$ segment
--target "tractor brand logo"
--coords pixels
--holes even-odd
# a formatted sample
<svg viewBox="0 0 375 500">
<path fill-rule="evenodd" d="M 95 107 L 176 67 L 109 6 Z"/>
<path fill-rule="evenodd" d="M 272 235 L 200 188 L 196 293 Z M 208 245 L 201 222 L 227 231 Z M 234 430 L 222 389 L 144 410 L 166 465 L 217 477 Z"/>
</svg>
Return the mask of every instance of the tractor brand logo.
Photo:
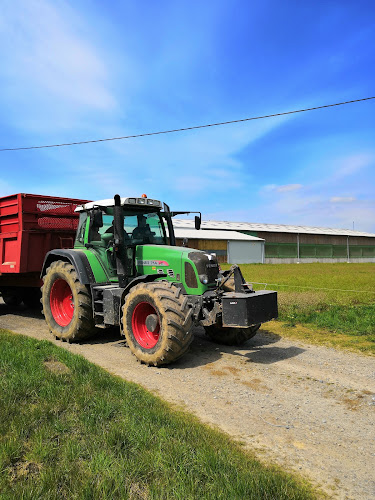
<svg viewBox="0 0 375 500">
<path fill-rule="evenodd" d="M 214 263 L 207 263 L 206 266 L 208 268 L 214 268 L 218 267 L 218 264 Z"/>
<path fill-rule="evenodd" d="M 161 260 L 136 260 L 136 265 L 143 266 L 169 266 L 169 263 L 165 261 Z"/>
<path fill-rule="evenodd" d="M 230 305 L 236 305 L 239 303 L 235 301 L 232 302 L 230 302 Z"/>
</svg>

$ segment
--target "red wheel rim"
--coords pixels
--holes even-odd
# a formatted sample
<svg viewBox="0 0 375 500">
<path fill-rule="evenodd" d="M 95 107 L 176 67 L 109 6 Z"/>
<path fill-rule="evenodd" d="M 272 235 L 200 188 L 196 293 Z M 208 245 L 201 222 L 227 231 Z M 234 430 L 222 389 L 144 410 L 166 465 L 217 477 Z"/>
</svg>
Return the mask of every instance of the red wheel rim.
<svg viewBox="0 0 375 500">
<path fill-rule="evenodd" d="M 158 323 L 154 332 L 152 332 L 147 329 L 146 322 L 147 317 L 151 314 L 153 315 L 157 314 L 156 310 L 150 303 L 146 302 L 140 302 L 135 308 L 133 312 L 132 319 L 132 329 L 135 339 L 140 346 L 146 349 L 150 349 L 154 347 L 157 343 L 159 339 L 160 333 L 160 323 Z"/>
<path fill-rule="evenodd" d="M 68 283 L 63 279 L 57 279 L 53 284 L 50 293 L 50 304 L 51 310 L 53 317 L 57 324 L 63 327 L 67 326 L 71 321 L 73 317 L 74 313 L 74 303 L 73 298 L 72 291 Z"/>
</svg>

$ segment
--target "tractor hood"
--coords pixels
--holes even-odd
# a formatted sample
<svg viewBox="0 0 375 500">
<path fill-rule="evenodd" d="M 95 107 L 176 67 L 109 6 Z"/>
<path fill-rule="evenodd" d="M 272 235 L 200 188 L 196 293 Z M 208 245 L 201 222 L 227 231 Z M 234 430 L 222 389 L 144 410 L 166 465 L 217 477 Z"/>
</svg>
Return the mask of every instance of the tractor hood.
<svg viewBox="0 0 375 500">
<path fill-rule="evenodd" d="M 219 269 L 216 257 L 203 251 L 185 247 L 181 247 L 161 245 L 139 245 L 136 249 L 136 258 L 135 263 L 138 274 L 155 274 L 166 275 L 161 278 L 172 282 L 181 283 L 188 294 L 200 294 L 215 285 L 215 281 L 218 277 Z"/>
</svg>

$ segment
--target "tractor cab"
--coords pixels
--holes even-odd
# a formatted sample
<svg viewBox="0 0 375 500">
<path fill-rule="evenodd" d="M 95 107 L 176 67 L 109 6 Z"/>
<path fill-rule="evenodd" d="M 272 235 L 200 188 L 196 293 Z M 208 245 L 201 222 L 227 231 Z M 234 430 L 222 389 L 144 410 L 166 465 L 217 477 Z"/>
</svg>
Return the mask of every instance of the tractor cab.
<svg viewBox="0 0 375 500">
<path fill-rule="evenodd" d="M 114 199 L 91 202 L 76 208 L 80 215 L 75 246 L 76 249 L 85 248 L 94 253 L 98 258 L 111 279 L 117 281 L 118 271 L 118 265 L 116 257 L 120 258 L 125 266 L 124 272 L 127 278 L 134 277 L 137 273 L 135 262 L 135 255 L 137 246 L 148 245 L 173 245 L 175 241 L 169 208 L 158 200 L 149 199 L 144 195 L 140 198 L 119 198 L 116 207 Z"/>
</svg>

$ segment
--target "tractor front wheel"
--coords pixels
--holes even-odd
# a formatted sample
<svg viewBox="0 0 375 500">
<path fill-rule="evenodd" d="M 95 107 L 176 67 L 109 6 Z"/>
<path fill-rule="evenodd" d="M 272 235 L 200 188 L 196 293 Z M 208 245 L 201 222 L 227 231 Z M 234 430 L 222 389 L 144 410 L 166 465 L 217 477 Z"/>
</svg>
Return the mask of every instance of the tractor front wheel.
<svg viewBox="0 0 375 500">
<path fill-rule="evenodd" d="M 219 324 L 215 324 L 213 325 L 205 327 L 205 332 L 208 337 L 213 341 L 219 344 L 226 345 L 236 345 L 238 346 L 243 344 L 250 339 L 255 336 L 257 332 L 261 325 L 262 324 L 258 324 L 247 328 L 236 328 L 230 327 L 226 328 Z"/>
<path fill-rule="evenodd" d="M 89 292 L 86 286 L 80 283 L 76 270 L 70 263 L 62 261 L 54 261 L 47 270 L 43 279 L 42 294 L 42 303 L 44 316 L 47 323 L 53 336 L 67 341 L 84 339 L 92 335 L 95 332 L 92 308 L 91 297 Z"/>
<path fill-rule="evenodd" d="M 181 289 L 168 282 L 158 282 L 139 284 L 132 288 L 127 296 L 122 310 L 123 314 L 123 329 L 129 348 L 139 361 L 148 365 L 159 366 L 168 364 L 176 360 L 186 352 L 193 338 L 192 329 L 193 325 L 192 310 L 188 305 L 187 297 L 182 294 Z"/>
</svg>

